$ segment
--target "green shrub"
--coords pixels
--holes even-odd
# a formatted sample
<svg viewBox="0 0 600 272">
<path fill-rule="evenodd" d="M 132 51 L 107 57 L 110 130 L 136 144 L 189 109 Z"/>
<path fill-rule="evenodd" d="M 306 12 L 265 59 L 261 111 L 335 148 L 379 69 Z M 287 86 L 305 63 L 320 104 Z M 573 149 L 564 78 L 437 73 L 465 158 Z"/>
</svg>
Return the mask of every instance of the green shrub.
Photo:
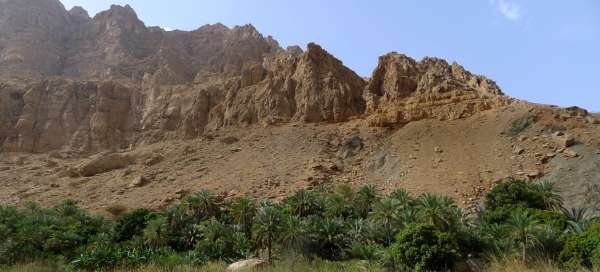
<svg viewBox="0 0 600 272">
<path fill-rule="evenodd" d="M 429 225 L 415 224 L 417 225 L 410 225 L 399 233 L 394 244 L 390 247 L 391 257 L 396 264 L 412 271 L 441 271 L 450 269 L 458 258 L 458 247 L 457 243 L 451 236 L 446 233 L 440 232 L 436 227 Z"/>
<path fill-rule="evenodd" d="M 118 219 L 114 229 L 115 241 L 117 242 L 121 242 L 129 240 L 138 235 L 142 235 L 143 231 L 146 226 L 148 221 L 153 219 L 157 216 L 148 209 L 137 209 L 133 211 L 125 214 L 120 218 Z"/>
<path fill-rule="evenodd" d="M 600 224 L 596 223 L 583 233 L 581 234 L 576 234 L 569 236 L 559 256 L 559 260 L 562 265 L 568 268 L 576 268 L 582 266 L 590 268 L 594 264 L 600 264 L 599 253 L 600 249 Z"/>
<path fill-rule="evenodd" d="M 123 252 L 120 248 L 110 245 L 99 245 L 99 246 L 89 249 L 84 250 L 83 252 L 70 263 L 72 267 L 78 270 L 95 271 L 100 270 L 104 270 L 108 268 L 116 267 L 124 256 Z"/>
<path fill-rule="evenodd" d="M 541 222 L 541 223 L 550 227 L 556 232 L 561 233 L 567 228 L 568 224 L 568 218 L 563 214 L 559 212 L 547 210 L 530 210 L 535 218 Z"/>
<path fill-rule="evenodd" d="M 542 210 L 546 208 L 545 200 L 543 194 L 539 191 L 537 187 L 523 180 L 515 179 L 510 179 L 497 185 L 485 196 L 485 204 L 487 210 L 495 210 L 504 207 L 519 207 L 539 209 Z"/>
</svg>

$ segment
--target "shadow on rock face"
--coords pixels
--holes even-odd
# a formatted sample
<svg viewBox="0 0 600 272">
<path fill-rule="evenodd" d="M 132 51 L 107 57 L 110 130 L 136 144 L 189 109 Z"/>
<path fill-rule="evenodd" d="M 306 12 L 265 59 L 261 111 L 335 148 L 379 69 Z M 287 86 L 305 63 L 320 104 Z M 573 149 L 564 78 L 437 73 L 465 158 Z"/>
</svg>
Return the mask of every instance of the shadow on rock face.
<svg viewBox="0 0 600 272">
<path fill-rule="evenodd" d="M 337 156 L 342 159 L 346 159 L 354 156 L 363 149 L 364 145 L 362 138 L 358 136 L 354 136 L 350 138 L 345 140 L 340 149 L 337 153 Z"/>
<path fill-rule="evenodd" d="M 564 204 L 566 208 L 579 207 L 585 207 L 597 214 L 600 210 L 600 156 L 595 148 L 581 144 L 570 147 L 571 152 L 575 152 L 576 157 L 570 156 L 563 154 L 557 156 L 550 161 L 550 165 L 553 169 L 544 179 L 554 183 L 557 188 L 561 190 L 561 194 L 564 199 Z"/>
</svg>

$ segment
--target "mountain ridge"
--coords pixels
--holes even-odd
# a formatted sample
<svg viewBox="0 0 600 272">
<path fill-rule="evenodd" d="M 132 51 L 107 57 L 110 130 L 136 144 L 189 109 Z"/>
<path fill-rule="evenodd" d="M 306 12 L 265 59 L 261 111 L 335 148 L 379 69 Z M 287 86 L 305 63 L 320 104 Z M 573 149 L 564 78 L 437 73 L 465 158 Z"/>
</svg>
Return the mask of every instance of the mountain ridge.
<svg viewBox="0 0 600 272">
<path fill-rule="evenodd" d="M 596 193 L 586 189 L 600 174 L 600 159 L 600 118 L 578 107 L 561 108 L 531 103 L 508 97 L 493 80 L 471 73 L 459 64 L 428 56 L 419 61 L 395 52 L 381 56 L 370 78 L 361 77 L 316 43 L 309 43 L 305 50 L 296 45 L 283 49 L 273 37 L 263 35 L 250 25 L 229 28 L 221 24 L 206 25 L 192 31 L 169 31 L 145 25 L 131 7 L 115 5 L 91 18 L 84 9 L 75 7 L 68 11 L 58 0 L 0 0 L 0 179 L 7 187 L 0 195 L 0 203 L 20 204 L 32 199 L 51 205 L 69 197 L 97 211 L 118 202 L 133 207 L 159 207 L 178 200 L 185 192 L 208 187 L 228 198 L 243 195 L 275 199 L 297 188 L 343 184 L 354 186 L 371 183 L 384 191 L 403 186 L 413 193 L 428 191 L 452 195 L 466 208 L 475 209 L 483 193 L 503 178 L 516 176 L 532 180 L 546 178 L 557 181 L 566 198 L 585 206 L 578 195 Z"/>
</svg>

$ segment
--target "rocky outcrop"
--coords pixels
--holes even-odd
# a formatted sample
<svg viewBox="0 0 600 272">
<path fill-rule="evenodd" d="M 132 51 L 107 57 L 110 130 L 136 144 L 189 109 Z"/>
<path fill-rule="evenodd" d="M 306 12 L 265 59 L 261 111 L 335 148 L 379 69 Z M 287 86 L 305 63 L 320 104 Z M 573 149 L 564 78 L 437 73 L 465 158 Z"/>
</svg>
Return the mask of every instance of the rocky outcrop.
<svg viewBox="0 0 600 272">
<path fill-rule="evenodd" d="M 239 87 L 227 93 L 223 104 L 222 117 L 222 125 L 242 125 L 256 123 L 273 123 L 294 120 L 308 122 L 339 122 L 360 114 L 364 111 L 364 101 L 362 97 L 362 90 L 365 84 L 363 80 L 339 61 L 316 44 L 309 44 L 307 52 L 297 55 L 292 52 L 283 52 L 266 59 L 262 66 L 253 66 L 248 68 L 242 77 Z"/>
<path fill-rule="evenodd" d="M 70 16 L 59 1 L 51 0 L 2 0 L 0 4 L 0 75 L 23 78 L 39 78 L 43 76 L 60 74 L 61 67 L 65 57 L 65 46 L 64 41 L 68 39 L 68 32 L 66 28 L 70 23 Z"/>
<path fill-rule="evenodd" d="M 8 93 L 8 103 L 0 108 L 4 118 L 0 124 L 5 127 L 2 148 L 6 151 L 44 152 L 66 147 L 79 151 L 86 152 L 106 149 L 123 148 L 133 141 L 137 127 L 138 115 L 136 105 L 135 89 L 112 82 L 77 82 L 66 80 L 59 79 L 46 81 L 32 85 L 24 91 L 14 91 Z"/>
<path fill-rule="evenodd" d="M 456 63 L 450 65 L 444 60 L 433 58 L 425 58 L 419 62 L 399 53 L 391 53 L 381 57 L 367 88 L 367 113 L 371 114 L 369 120 L 371 125 L 380 126 L 407 122 L 429 118 L 444 120 L 461 118 L 466 117 L 478 112 L 510 103 L 511 99 L 505 96 L 495 82 L 484 77 L 472 74 Z"/>
<path fill-rule="evenodd" d="M 116 169 L 120 169 L 125 167 L 131 164 L 134 160 L 133 156 L 129 154 L 119 153 L 108 153 L 106 154 L 99 154 L 87 161 L 75 167 L 71 172 L 72 175 L 80 175 L 84 177 L 89 177 L 98 174 L 110 171 Z"/>
<path fill-rule="evenodd" d="M 396 52 L 383 56 L 368 82 L 318 45 L 310 42 L 304 52 L 298 45 L 283 49 L 270 37 L 263 36 L 251 25 L 229 28 L 221 24 L 207 25 L 192 31 L 166 31 L 158 27 L 146 27 L 131 7 L 115 5 L 91 18 L 80 6 L 67 11 L 58 0 L 0 0 L 0 83 L 0 140 L 2 151 L 45 152 L 53 150 L 66 150 L 83 153 L 122 149 L 166 139 L 195 137 L 226 127 L 241 127 L 289 122 L 343 122 L 353 118 L 365 118 L 373 126 L 394 125 L 427 118 L 454 119 L 511 103 L 494 82 L 484 77 L 473 75 L 457 64 L 450 65 L 441 59 L 427 58 L 419 62 Z"/>
<path fill-rule="evenodd" d="M 269 37 L 263 37 L 251 24 L 230 29 L 220 24 L 204 26 L 194 31 L 165 31 L 158 27 L 146 27 L 129 5 L 122 6 L 114 5 L 108 10 L 98 13 L 94 18 L 90 18 L 86 11 L 79 7 L 75 7 L 68 12 L 58 0 L 2 0 L 0 4 L 0 76 L 26 79 L 35 78 L 40 79 L 47 76 L 66 76 L 90 79 L 126 79 L 141 80 L 146 74 L 163 83 L 178 83 L 191 82 L 199 72 L 213 72 L 231 75 L 238 74 L 247 61 L 260 62 L 264 54 L 275 52 L 280 49 L 276 41 Z"/>
</svg>

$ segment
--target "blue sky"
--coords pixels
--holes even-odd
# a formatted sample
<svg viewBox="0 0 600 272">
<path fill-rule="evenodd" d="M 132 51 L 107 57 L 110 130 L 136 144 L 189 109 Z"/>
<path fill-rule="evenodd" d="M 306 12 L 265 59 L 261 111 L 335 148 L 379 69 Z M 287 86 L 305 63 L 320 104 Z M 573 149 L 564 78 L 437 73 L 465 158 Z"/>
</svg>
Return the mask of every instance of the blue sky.
<svg viewBox="0 0 600 272">
<path fill-rule="evenodd" d="M 228 26 L 251 23 L 263 34 L 272 36 L 284 46 L 297 44 L 303 46 L 312 41 L 317 42 L 362 76 L 369 76 L 376 65 L 378 56 L 394 50 L 419 59 L 427 55 L 458 62 L 474 73 L 483 74 L 496 81 L 508 95 L 534 102 L 566 106 L 577 105 L 600 113 L 600 1 L 594 0 L 561 1 L 557 0 L 410 0 L 369 1 L 347 0 L 259 0 L 255 1 L 231 0 L 178 0 L 160 1 L 138 0 L 61 0 L 67 8 L 77 5 L 84 7 L 92 15 L 114 4 L 130 4 L 147 25 L 156 25 L 171 29 L 192 30 L 202 25 L 220 22 Z"/>
</svg>

